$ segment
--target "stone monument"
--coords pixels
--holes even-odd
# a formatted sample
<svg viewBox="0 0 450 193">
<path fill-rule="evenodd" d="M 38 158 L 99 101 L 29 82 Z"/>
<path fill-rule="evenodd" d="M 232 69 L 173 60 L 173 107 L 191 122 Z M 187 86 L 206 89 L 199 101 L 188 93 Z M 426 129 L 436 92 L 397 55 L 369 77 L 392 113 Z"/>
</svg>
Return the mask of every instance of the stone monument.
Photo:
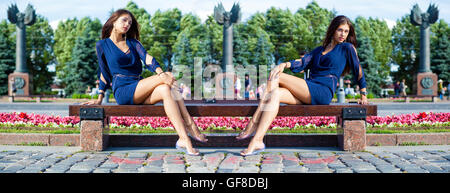
<svg viewBox="0 0 450 193">
<path fill-rule="evenodd" d="M 427 12 L 422 13 L 418 5 L 416 3 L 411 11 L 410 20 L 413 25 L 420 26 L 420 64 L 418 73 L 416 78 L 417 92 L 418 96 L 437 96 L 437 75 L 431 72 L 430 67 L 430 24 L 435 23 L 438 19 L 438 14 L 439 12 L 437 8 L 434 4 L 430 4 L 428 8 Z"/>
<path fill-rule="evenodd" d="M 8 93 L 9 96 L 27 96 L 31 94 L 32 87 L 31 84 L 32 76 L 28 72 L 26 61 L 26 56 L 25 52 L 26 46 L 26 25 L 33 25 L 36 20 L 36 16 L 34 8 L 30 4 L 26 8 L 25 13 L 21 13 L 18 9 L 16 4 L 9 6 L 7 12 L 8 19 L 11 23 L 16 24 L 16 68 L 13 73 L 8 75 L 8 88 L 9 86 Z"/>
<path fill-rule="evenodd" d="M 216 88 L 219 92 L 217 97 L 224 97 L 219 95 L 222 93 L 228 98 L 233 95 L 234 89 L 234 77 L 233 54 L 233 24 L 238 23 L 241 17 L 240 8 L 239 4 L 234 4 L 230 12 L 226 12 L 221 2 L 219 5 L 214 8 L 214 17 L 217 23 L 223 26 L 223 54 L 221 68 L 222 66 L 223 73 L 216 77 L 216 79 L 221 79 L 220 84 L 216 84 Z M 218 88 L 223 88 L 223 92 L 220 92 Z"/>
</svg>

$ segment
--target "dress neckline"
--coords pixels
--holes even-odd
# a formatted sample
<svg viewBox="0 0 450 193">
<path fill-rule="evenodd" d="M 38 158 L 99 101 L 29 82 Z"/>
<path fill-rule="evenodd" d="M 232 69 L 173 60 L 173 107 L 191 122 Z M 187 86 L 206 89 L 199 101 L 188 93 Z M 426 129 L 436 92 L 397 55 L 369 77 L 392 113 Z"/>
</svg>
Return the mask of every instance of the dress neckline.
<svg viewBox="0 0 450 193">
<path fill-rule="evenodd" d="M 130 47 L 128 43 L 128 39 L 125 40 L 128 47 L 128 48 L 125 52 L 120 49 L 114 42 L 111 38 L 108 37 L 107 39 L 109 39 L 114 46 L 115 47 L 122 53 L 126 55 L 128 55 L 130 52 Z"/>
<path fill-rule="evenodd" d="M 325 54 L 323 54 L 323 51 L 325 51 L 325 47 L 322 46 L 322 49 L 320 53 L 322 57 L 323 56 L 324 56 L 334 51 L 337 46 L 341 44 L 340 43 L 338 44 L 337 44 L 333 47 L 334 48 Z"/>
</svg>

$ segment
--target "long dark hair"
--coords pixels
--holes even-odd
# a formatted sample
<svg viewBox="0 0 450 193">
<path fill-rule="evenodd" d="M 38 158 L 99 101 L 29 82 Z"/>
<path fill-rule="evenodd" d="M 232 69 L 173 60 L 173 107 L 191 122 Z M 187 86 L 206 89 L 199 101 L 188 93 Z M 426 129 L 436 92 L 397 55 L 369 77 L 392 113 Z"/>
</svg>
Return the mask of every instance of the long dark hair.
<svg viewBox="0 0 450 193">
<path fill-rule="evenodd" d="M 113 30 L 113 24 L 121 15 L 126 14 L 130 15 L 130 16 L 132 19 L 132 23 L 130 27 L 130 28 L 126 34 L 126 38 L 133 38 L 137 40 L 139 40 L 140 36 L 139 35 L 139 25 L 133 14 L 129 11 L 124 9 L 120 9 L 112 13 L 110 17 L 103 26 L 102 29 L 102 39 L 108 38 L 111 34 L 112 28 Z"/>
<path fill-rule="evenodd" d="M 351 23 L 350 19 L 345 16 L 341 15 L 334 17 L 329 26 L 327 31 L 326 36 L 322 44 L 323 47 L 326 48 L 326 46 L 330 44 L 333 38 L 335 32 L 339 26 L 344 24 L 348 24 L 349 28 L 349 33 L 345 41 L 343 42 L 348 42 L 354 45 L 355 49 L 357 46 L 357 42 L 355 30 L 352 23 Z M 350 67 L 346 66 L 344 70 L 343 75 L 347 75 L 350 71 Z"/>
</svg>

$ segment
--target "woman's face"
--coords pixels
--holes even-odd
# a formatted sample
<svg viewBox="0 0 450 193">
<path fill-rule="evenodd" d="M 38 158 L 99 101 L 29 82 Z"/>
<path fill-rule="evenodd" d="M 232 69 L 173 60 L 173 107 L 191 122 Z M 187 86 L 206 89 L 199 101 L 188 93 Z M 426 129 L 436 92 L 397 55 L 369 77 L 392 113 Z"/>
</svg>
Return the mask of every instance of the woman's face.
<svg viewBox="0 0 450 193">
<path fill-rule="evenodd" d="M 114 29 L 118 32 L 122 34 L 127 33 L 127 32 L 130 28 L 132 24 L 132 19 L 130 15 L 128 14 L 122 14 L 114 23 Z"/>
<path fill-rule="evenodd" d="M 346 40 L 349 33 L 349 25 L 347 24 L 343 24 L 339 26 L 336 30 L 334 34 L 334 36 L 333 38 L 335 42 L 340 43 L 344 42 Z"/>
</svg>

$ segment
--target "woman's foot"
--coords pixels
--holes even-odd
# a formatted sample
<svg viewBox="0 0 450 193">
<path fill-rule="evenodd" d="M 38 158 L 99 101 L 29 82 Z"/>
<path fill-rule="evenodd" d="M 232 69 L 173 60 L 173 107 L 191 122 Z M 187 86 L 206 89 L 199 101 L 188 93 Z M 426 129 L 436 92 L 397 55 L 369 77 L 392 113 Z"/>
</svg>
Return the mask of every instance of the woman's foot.
<svg viewBox="0 0 450 193">
<path fill-rule="evenodd" d="M 255 143 L 251 142 L 248 148 L 240 152 L 241 155 L 243 156 L 247 156 L 256 155 L 260 153 L 261 152 L 265 151 L 265 144 L 263 142 L 259 142 Z"/>
<path fill-rule="evenodd" d="M 194 148 L 188 149 L 185 144 L 186 143 L 180 140 L 179 140 L 177 141 L 175 146 L 177 150 L 181 151 L 187 154 L 187 155 L 196 156 L 200 155 L 199 151 L 198 150 Z"/>
<path fill-rule="evenodd" d="M 245 129 L 241 132 L 240 132 L 236 138 L 238 140 L 242 140 L 247 138 L 251 136 L 254 132 L 254 128 L 256 127 L 256 123 L 253 121 L 253 117 L 247 125 Z"/>
<path fill-rule="evenodd" d="M 205 143 L 209 140 L 207 139 L 205 134 L 201 134 L 198 128 L 195 124 L 193 120 L 192 123 L 190 125 L 186 123 L 187 124 L 185 124 L 188 131 L 188 135 L 192 137 L 195 140 L 200 142 Z"/>
</svg>

